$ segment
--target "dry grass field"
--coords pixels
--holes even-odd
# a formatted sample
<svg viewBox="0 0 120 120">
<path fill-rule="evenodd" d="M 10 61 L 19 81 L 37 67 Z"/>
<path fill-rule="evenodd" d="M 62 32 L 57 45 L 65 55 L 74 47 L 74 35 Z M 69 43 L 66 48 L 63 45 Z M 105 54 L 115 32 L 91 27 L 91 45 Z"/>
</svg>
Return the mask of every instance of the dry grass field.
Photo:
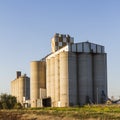
<svg viewBox="0 0 120 120">
<path fill-rule="evenodd" d="M 95 105 L 91 106 L 87 105 L 88 106 L 78 107 L 60 108 L 34 108 L 28 109 L 10 110 L 0 110 L 0 120 L 120 120 L 120 106 L 118 105 L 101 105 L 97 106 Z"/>
</svg>

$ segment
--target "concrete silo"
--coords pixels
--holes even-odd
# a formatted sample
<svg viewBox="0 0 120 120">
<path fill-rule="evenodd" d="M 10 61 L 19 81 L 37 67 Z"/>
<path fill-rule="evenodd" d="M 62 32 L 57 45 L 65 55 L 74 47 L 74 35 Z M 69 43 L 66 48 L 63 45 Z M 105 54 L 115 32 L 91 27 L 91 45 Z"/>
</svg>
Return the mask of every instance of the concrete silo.
<svg viewBox="0 0 120 120">
<path fill-rule="evenodd" d="M 53 56 L 50 60 L 50 75 L 51 89 L 51 102 L 53 108 L 55 105 L 55 58 Z"/>
<path fill-rule="evenodd" d="M 106 101 L 104 101 L 107 96 L 107 62 L 106 53 L 102 53 L 100 54 L 94 54 L 93 59 L 93 63 L 94 69 L 93 73 L 95 74 L 93 74 L 94 80 L 94 84 L 93 82 L 94 88 L 94 97 L 95 103 L 102 103 Z"/>
<path fill-rule="evenodd" d="M 25 75 L 27 74 L 24 74 L 24 84 L 25 88 L 24 93 L 24 99 L 26 100 L 30 100 L 30 78 Z M 24 100 L 24 102 L 25 102 L 25 101 Z"/>
<path fill-rule="evenodd" d="M 92 55 L 88 53 L 79 53 L 78 56 L 78 98 L 79 96 L 78 100 L 80 105 L 83 105 L 87 103 L 91 100 L 93 99 L 93 85 L 92 70 Z"/>
<path fill-rule="evenodd" d="M 77 95 L 77 91 L 78 93 L 77 88 L 77 57 L 76 53 L 70 52 L 69 51 L 68 58 L 68 78 L 69 82 L 68 80 L 68 85 L 69 97 L 68 95 L 69 99 L 69 106 L 72 106 L 77 105 L 77 101 L 78 103 L 77 98 L 78 100 Z"/>
<path fill-rule="evenodd" d="M 44 88 L 45 90 L 46 86 L 46 62 L 44 61 L 40 61 L 39 64 L 39 88 Z"/>
<path fill-rule="evenodd" d="M 27 74 L 21 75 L 21 74 L 20 70 L 19 73 L 17 70 L 16 79 L 11 82 L 11 94 L 17 98 L 17 102 L 19 102 L 23 105 L 26 101 L 27 100 L 31 99 L 30 98 L 30 78 L 25 75 Z"/>
<path fill-rule="evenodd" d="M 36 107 L 37 105 L 37 100 L 39 97 L 39 61 L 34 61 L 33 63 L 32 61 L 30 65 L 32 66 L 30 66 L 31 70 L 30 74 L 31 72 L 31 82 L 30 84 L 31 88 L 30 86 L 31 91 L 30 89 L 31 93 L 30 95 L 31 97 L 31 107 Z"/>
<path fill-rule="evenodd" d="M 60 73 L 59 66 L 60 68 L 59 63 L 59 54 L 55 56 L 55 106 L 58 107 L 59 107 L 60 97 Z"/>
<path fill-rule="evenodd" d="M 19 87 L 18 86 L 19 93 L 18 91 L 19 94 L 18 99 L 20 103 L 23 103 L 23 96 L 25 96 L 24 92 L 25 94 L 25 90 L 24 79 L 24 76 L 22 76 L 18 78 L 19 79 L 15 81 L 18 83 Z"/>
<path fill-rule="evenodd" d="M 50 97 L 51 95 L 51 85 L 50 76 L 51 78 L 50 73 L 50 59 L 47 59 L 46 62 L 46 85 L 47 93 L 47 97 Z"/>
<path fill-rule="evenodd" d="M 37 107 L 37 99 L 39 99 L 40 95 L 40 88 L 46 88 L 46 65 L 45 61 L 35 61 L 31 62 L 31 84 L 30 82 L 31 90 L 31 107 Z"/>
<path fill-rule="evenodd" d="M 69 97 L 68 92 L 69 92 L 68 89 L 69 85 L 68 87 L 69 80 L 68 82 L 68 73 L 69 75 L 68 70 L 68 52 L 61 52 L 60 55 L 60 106 L 62 107 L 69 106 L 69 99 L 68 95 Z"/>
</svg>

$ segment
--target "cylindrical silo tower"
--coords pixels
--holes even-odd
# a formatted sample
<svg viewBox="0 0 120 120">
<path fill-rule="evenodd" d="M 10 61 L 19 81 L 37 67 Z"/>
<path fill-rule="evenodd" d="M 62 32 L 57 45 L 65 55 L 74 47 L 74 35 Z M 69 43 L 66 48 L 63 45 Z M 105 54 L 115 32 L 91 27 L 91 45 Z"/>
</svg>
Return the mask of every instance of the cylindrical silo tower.
<svg viewBox="0 0 120 120">
<path fill-rule="evenodd" d="M 44 61 L 40 61 L 39 64 L 39 72 L 38 70 L 39 74 L 39 88 L 44 88 L 45 90 L 46 86 L 46 62 Z"/>
<path fill-rule="evenodd" d="M 93 83 L 92 79 L 93 81 L 92 74 L 92 55 L 88 53 L 79 53 L 78 56 L 78 96 L 79 96 L 78 100 L 80 105 L 83 105 L 90 102 L 93 98 Z"/>
<path fill-rule="evenodd" d="M 46 86 L 46 62 L 44 61 L 35 61 L 31 62 L 31 84 L 30 82 L 31 86 L 30 90 L 31 89 L 30 91 L 31 93 L 31 107 L 37 107 L 37 99 L 40 99 L 40 88 L 44 88 L 45 90 Z"/>
<path fill-rule="evenodd" d="M 59 107 L 60 95 L 60 73 L 59 66 L 60 68 L 59 63 L 59 54 L 55 56 L 55 106 L 58 107 Z"/>
<path fill-rule="evenodd" d="M 69 106 L 69 98 L 68 95 L 69 97 L 68 92 L 68 52 L 61 52 L 60 55 L 60 106 L 63 107 Z"/>
<path fill-rule="evenodd" d="M 53 108 L 55 105 L 55 58 L 53 56 L 50 60 L 50 75 L 51 89 L 51 104 Z"/>
<path fill-rule="evenodd" d="M 17 81 L 19 85 L 18 89 L 19 87 L 19 94 L 18 99 L 21 104 L 23 103 L 23 96 L 26 96 L 24 94 L 25 90 L 24 92 L 25 88 L 24 83 L 24 76 L 20 76 L 22 77 L 19 77 Z"/>
<path fill-rule="evenodd" d="M 50 74 L 50 59 L 47 59 L 46 62 L 46 85 L 47 93 L 47 97 L 51 97 L 51 87 Z"/>
<path fill-rule="evenodd" d="M 31 95 L 30 94 L 31 97 L 31 107 L 37 107 L 37 100 L 39 97 L 39 61 L 35 61 L 31 62 L 31 73 L 30 71 L 31 75 L 30 89 Z"/>
<path fill-rule="evenodd" d="M 69 81 L 68 80 L 69 92 L 69 106 L 72 106 L 77 105 L 77 91 L 78 93 L 77 88 L 77 60 L 76 53 L 70 52 L 69 51 L 68 58 L 68 73 L 69 73 L 68 77 Z"/>
<path fill-rule="evenodd" d="M 99 54 L 95 54 L 93 58 L 94 73 L 93 71 L 94 75 L 93 73 L 94 79 L 94 99 L 96 103 L 104 103 L 107 96 L 107 65 L 106 61 L 107 63 L 106 57 L 106 53 L 103 53 Z"/>
</svg>

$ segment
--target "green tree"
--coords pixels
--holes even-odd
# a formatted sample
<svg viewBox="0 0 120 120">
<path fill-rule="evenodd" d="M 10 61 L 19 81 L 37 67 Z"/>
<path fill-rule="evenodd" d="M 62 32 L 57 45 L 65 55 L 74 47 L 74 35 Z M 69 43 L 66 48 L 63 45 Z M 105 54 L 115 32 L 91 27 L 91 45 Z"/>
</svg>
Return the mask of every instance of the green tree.
<svg viewBox="0 0 120 120">
<path fill-rule="evenodd" d="M 3 109 L 10 109 L 14 108 L 14 107 L 17 102 L 16 97 L 11 95 L 5 94 L 1 94 L 0 97 L 0 102 L 2 106 Z"/>
</svg>

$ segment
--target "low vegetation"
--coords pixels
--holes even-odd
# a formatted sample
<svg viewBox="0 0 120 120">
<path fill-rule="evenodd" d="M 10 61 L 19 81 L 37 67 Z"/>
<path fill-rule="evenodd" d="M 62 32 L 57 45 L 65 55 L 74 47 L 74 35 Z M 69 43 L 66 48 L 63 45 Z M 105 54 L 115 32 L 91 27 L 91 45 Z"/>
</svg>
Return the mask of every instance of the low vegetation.
<svg viewBox="0 0 120 120">
<path fill-rule="evenodd" d="M 120 120 L 120 106 L 118 105 L 87 105 L 82 107 L 77 107 L 59 108 L 35 108 L 21 109 L 5 110 L 1 110 L 0 112 L 0 116 L 4 118 L 1 119 L 0 117 L 0 120 L 4 120 L 5 117 L 10 120 L 42 120 L 49 120 L 47 119 L 53 120 L 57 119 L 58 120 L 90 120 Z"/>
<path fill-rule="evenodd" d="M 18 108 L 16 109 L 22 108 L 21 104 L 19 103 L 17 103 L 16 97 L 11 95 L 5 94 L 1 94 L 0 97 L 0 109 L 11 109 Z"/>
<path fill-rule="evenodd" d="M 43 108 L 23 108 L 21 104 L 19 103 L 17 103 L 16 97 L 9 95 L 5 94 L 1 94 L 0 97 L 0 120 L 49 120 L 47 119 L 54 120 L 74 120 L 110 120 L 120 120 L 120 105 L 116 104 L 108 105 L 87 105 L 80 107 L 75 106 L 77 107 L 56 108 L 49 107 Z"/>
</svg>

